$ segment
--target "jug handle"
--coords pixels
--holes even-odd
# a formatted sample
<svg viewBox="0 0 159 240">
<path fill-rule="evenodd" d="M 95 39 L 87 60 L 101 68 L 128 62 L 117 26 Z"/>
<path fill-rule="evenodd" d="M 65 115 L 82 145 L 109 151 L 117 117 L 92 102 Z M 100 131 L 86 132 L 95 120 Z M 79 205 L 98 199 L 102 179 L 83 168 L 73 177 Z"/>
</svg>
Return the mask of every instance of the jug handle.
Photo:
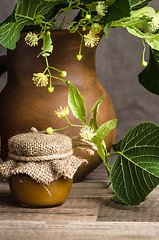
<svg viewBox="0 0 159 240">
<path fill-rule="evenodd" d="M 4 55 L 0 56 L 0 76 L 5 72 L 7 71 L 7 55 Z M 0 136 L 0 157 L 1 155 L 1 134 Z"/>
<path fill-rule="evenodd" d="M 0 76 L 5 72 L 7 71 L 7 55 L 4 55 L 0 56 Z"/>
</svg>

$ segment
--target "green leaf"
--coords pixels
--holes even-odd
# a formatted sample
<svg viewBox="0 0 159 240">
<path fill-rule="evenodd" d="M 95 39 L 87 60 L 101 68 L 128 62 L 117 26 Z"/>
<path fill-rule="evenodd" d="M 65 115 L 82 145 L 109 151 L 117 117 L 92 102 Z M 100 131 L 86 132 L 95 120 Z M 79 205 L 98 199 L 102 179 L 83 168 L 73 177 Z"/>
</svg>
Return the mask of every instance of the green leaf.
<svg viewBox="0 0 159 240">
<path fill-rule="evenodd" d="M 127 27 L 127 31 L 131 34 L 139 38 L 144 39 L 145 39 L 145 40 L 149 45 L 152 48 L 159 51 L 159 43 L 158 45 L 159 39 L 159 34 L 155 34 L 151 33 L 150 32 L 146 33 L 141 32 L 138 28 L 134 27 Z"/>
<path fill-rule="evenodd" d="M 119 204 L 124 204 L 116 195 L 112 197 L 111 200 Z"/>
<path fill-rule="evenodd" d="M 109 34 L 109 26 L 110 25 L 106 24 L 103 31 L 105 35 L 105 38 L 108 38 Z"/>
<path fill-rule="evenodd" d="M 17 4 L 15 8 L 13 11 L 12 15 L 9 16 L 0 26 L 0 43 L 3 47 L 11 49 L 14 49 L 16 47 L 16 43 L 19 39 L 20 37 L 20 33 L 25 25 L 25 23 L 23 22 L 19 22 L 19 24 L 16 23 L 15 15 L 15 11 L 17 7 Z M 30 22 L 31 21 L 26 21 L 26 24 L 29 24 Z"/>
<path fill-rule="evenodd" d="M 130 0 L 132 10 L 136 10 L 141 8 L 145 6 L 150 2 L 153 0 Z"/>
<path fill-rule="evenodd" d="M 97 2 L 99 0 L 80 0 L 80 3 L 89 4 L 94 3 L 92 2 Z"/>
<path fill-rule="evenodd" d="M 103 141 L 104 139 L 110 132 L 112 130 L 116 127 L 117 121 L 118 120 L 114 119 L 109 121 L 108 121 L 103 124 L 99 127 L 95 133 L 95 136 L 93 138 L 93 143 L 96 145 L 98 154 L 99 154 L 103 161 L 105 162 L 105 150 L 107 150 L 103 148 L 104 144 L 103 146 Z"/>
<path fill-rule="evenodd" d="M 158 51 L 151 49 L 150 48 L 150 53 L 149 62 L 146 68 L 140 73 L 138 77 L 139 79 L 140 84 L 141 84 L 149 91 L 155 94 L 159 95 L 159 51 Z"/>
<path fill-rule="evenodd" d="M 94 3 L 88 4 L 85 5 L 87 9 L 92 10 L 96 11 L 95 10 L 97 5 L 97 2 L 92 2 Z"/>
<path fill-rule="evenodd" d="M 145 34 L 146 36 L 145 40 L 149 45 L 150 47 L 158 51 L 159 51 L 159 33 L 157 34 L 147 33 Z"/>
<path fill-rule="evenodd" d="M 25 26 L 31 25 L 34 23 L 34 19 L 39 15 L 44 15 L 48 13 L 49 11 L 54 9 L 54 7 L 59 1 L 51 2 L 53 1 L 33 0 L 19 0 L 13 12 L 0 26 L 0 44 L 4 46 L 5 48 L 14 49 L 16 48 L 16 43 L 19 39 L 20 37 L 20 33 Z"/>
<path fill-rule="evenodd" d="M 113 189 L 117 197 L 124 203 L 130 205 L 136 205 L 145 200 L 148 194 L 158 185 L 159 181 L 159 127 L 152 123 L 142 123 L 135 128 L 129 131 L 123 139 L 117 144 L 112 147 L 119 155 L 114 164 L 111 170 L 110 179 Z"/>
<path fill-rule="evenodd" d="M 131 17 L 134 18 L 139 18 L 146 17 L 151 18 L 156 14 L 155 10 L 151 7 L 144 7 L 138 10 L 134 11 L 131 12 Z"/>
<path fill-rule="evenodd" d="M 116 0 L 106 0 L 105 2 L 106 6 L 111 7 L 109 6 L 113 5 Z"/>
<path fill-rule="evenodd" d="M 46 34 L 46 35 L 43 36 L 43 42 L 42 53 L 41 53 L 43 57 L 51 55 L 49 54 L 52 53 L 53 49 L 52 41 L 49 30 Z"/>
<path fill-rule="evenodd" d="M 107 13 L 104 18 L 104 20 L 105 24 L 109 23 L 113 21 L 119 20 L 125 17 L 129 17 L 130 15 L 131 10 L 129 0 L 116 0 L 112 6 L 111 5 Z"/>
<path fill-rule="evenodd" d="M 98 128 L 97 116 L 99 107 L 102 101 L 105 96 L 104 94 L 103 94 L 100 99 L 96 102 L 91 111 L 92 114 L 93 112 L 93 117 L 94 118 L 90 119 L 89 126 L 90 124 L 91 128 L 92 126 L 95 132 Z"/>
<path fill-rule="evenodd" d="M 88 121 L 84 118 L 87 117 L 87 114 L 85 106 L 85 102 L 83 98 L 80 94 L 79 90 L 74 86 L 73 85 L 69 85 L 68 103 L 68 104 L 74 116 L 78 119 L 83 123 L 86 124 L 87 122 Z"/>
<path fill-rule="evenodd" d="M 110 120 L 101 125 L 97 130 L 95 135 L 93 139 L 95 140 L 93 141 L 99 142 L 97 141 L 102 142 L 104 139 L 110 132 L 112 130 L 116 127 L 117 121 L 117 119 L 112 119 L 114 120 Z"/>
</svg>

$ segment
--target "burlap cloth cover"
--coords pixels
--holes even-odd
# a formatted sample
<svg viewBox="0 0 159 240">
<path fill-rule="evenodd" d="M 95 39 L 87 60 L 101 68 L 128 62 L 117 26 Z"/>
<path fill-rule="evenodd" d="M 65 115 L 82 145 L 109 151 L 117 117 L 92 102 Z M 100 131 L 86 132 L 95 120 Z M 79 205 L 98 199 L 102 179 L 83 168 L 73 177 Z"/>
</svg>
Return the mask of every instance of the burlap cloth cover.
<svg viewBox="0 0 159 240">
<path fill-rule="evenodd" d="M 9 150 L 9 156 L 8 160 L 0 165 L 0 177 L 4 179 L 17 174 L 24 174 L 28 175 L 33 179 L 40 183 L 49 185 L 52 181 L 57 179 L 61 177 L 72 179 L 79 166 L 82 164 L 87 163 L 87 160 L 73 156 L 72 144 L 71 139 L 67 136 L 61 134 L 55 133 L 52 136 L 42 132 L 31 132 L 27 133 L 21 134 L 11 137 L 8 142 Z"/>
</svg>

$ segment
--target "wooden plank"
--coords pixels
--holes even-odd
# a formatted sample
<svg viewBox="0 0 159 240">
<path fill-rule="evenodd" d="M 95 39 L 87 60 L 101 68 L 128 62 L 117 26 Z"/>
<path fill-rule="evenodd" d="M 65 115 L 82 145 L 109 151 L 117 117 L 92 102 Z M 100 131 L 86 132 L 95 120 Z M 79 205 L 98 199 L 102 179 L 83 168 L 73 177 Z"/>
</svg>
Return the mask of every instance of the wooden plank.
<svg viewBox="0 0 159 240">
<path fill-rule="evenodd" d="M 32 221 L 34 220 L 26 221 L 27 220 L 18 221 L 16 220 L 11 222 L 7 220 L 0 221 L 0 232 L 1 240 L 15 239 L 19 239 L 28 240 L 28 239 L 41 240 L 45 239 L 48 240 L 53 240 L 51 239 L 60 240 L 92 240 L 94 239 L 99 240 L 103 239 L 116 240 L 126 240 L 130 239 L 135 240 L 135 239 L 140 240 L 150 240 L 148 239 L 154 240 L 158 240 L 159 232 L 159 223 L 137 223 L 131 222 L 127 223 L 117 222 L 116 223 L 112 222 L 96 222 L 98 223 L 88 221 L 84 222 L 78 221 L 69 221 L 71 222 L 62 221 L 62 219 L 60 223 L 53 219 L 52 222 L 45 221 L 45 219 L 42 221 Z"/>
</svg>

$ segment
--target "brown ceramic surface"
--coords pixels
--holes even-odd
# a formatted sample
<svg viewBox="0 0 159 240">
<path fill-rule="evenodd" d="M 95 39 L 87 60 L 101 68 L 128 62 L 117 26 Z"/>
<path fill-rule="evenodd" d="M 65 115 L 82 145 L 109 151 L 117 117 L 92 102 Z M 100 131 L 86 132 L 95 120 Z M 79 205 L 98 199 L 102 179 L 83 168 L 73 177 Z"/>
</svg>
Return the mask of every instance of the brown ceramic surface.
<svg viewBox="0 0 159 240">
<path fill-rule="evenodd" d="M 51 94 L 47 91 L 47 88 L 39 88 L 34 85 L 32 79 L 33 73 L 43 72 L 45 68 L 45 59 L 42 57 L 36 58 L 40 51 L 41 45 L 37 47 L 29 47 L 24 40 L 26 33 L 22 33 L 20 41 L 17 44 L 17 48 L 14 50 L 8 50 L 8 83 L 0 95 L 0 122 L 1 148 L 1 156 L 4 161 L 7 157 L 8 150 L 7 145 L 8 138 L 16 134 L 27 131 L 33 126 L 40 130 L 45 130 L 48 126 L 52 126 L 54 128 L 61 128 L 67 124 L 65 119 L 59 119 L 55 116 L 54 111 L 61 106 L 63 107 L 67 105 L 68 97 L 68 91 L 69 87 L 64 83 L 58 80 L 54 80 L 53 85 L 55 87 L 55 91 Z M 98 121 L 100 125 L 105 122 L 116 117 L 112 103 L 109 97 L 98 81 L 96 73 L 95 62 L 95 58 L 96 48 L 86 48 L 84 45 L 82 50 L 83 57 L 81 61 L 76 61 L 76 56 L 78 53 L 81 39 L 78 33 L 70 34 L 67 30 L 53 31 L 53 40 L 54 48 L 53 53 L 49 58 L 49 64 L 62 70 L 66 70 L 68 74 L 67 80 L 70 80 L 72 84 L 79 88 L 80 93 L 85 98 L 88 115 L 88 120 L 92 117 L 90 112 L 94 104 L 101 96 L 104 92 L 105 97 L 99 109 Z M 77 136 L 79 132 L 79 128 L 67 128 L 63 133 L 71 137 Z M 115 130 L 110 133 L 106 139 L 107 147 L 109 151 L 115 138 Z M 81 123 L 70 114 L 69 118 L 72 123 L 76 124 Z M 99 158 L 95 167 L 102 163 Z M 56 72 L 52 72 L 53 75 L 59 76 Z M 88 168 L 86 174 L 90 171 Z"/>
</svg>

